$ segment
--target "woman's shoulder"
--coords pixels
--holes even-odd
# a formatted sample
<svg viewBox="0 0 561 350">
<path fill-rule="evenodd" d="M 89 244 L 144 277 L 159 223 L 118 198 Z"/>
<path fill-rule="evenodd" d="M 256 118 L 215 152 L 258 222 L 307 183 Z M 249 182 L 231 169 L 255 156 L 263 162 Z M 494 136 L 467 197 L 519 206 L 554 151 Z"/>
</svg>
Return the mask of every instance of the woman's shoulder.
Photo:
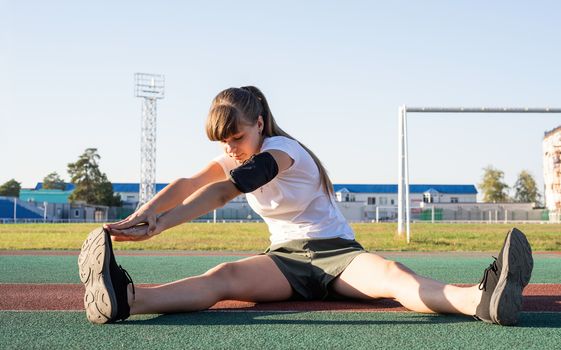
<svg viewBox="0 0 561 350">
<path fill-rule="evenodd" d="M 268 150 L 279 150 L 284 152 L 290 156 L 296 163 L 303 157 L 305 157 L 304 153 L 306 152 L 299 142 L 295 140 L 288 137 L 282 136 L 272 136 L 267 138 L 263 141 L 263 145 L 261 149 L 262 152 Z"/>
<path fill-rule="evenodd" d="M 282 145 L 292 146 L 299 145 L 298 141 L 295 140 L 288 137 L 282 136 L 269 136 L 271 137 L 266 137 L 263 142 L 263 146 L 262 149 L 268 149 L 275 146 L 284 146 Z"/>
</svg>

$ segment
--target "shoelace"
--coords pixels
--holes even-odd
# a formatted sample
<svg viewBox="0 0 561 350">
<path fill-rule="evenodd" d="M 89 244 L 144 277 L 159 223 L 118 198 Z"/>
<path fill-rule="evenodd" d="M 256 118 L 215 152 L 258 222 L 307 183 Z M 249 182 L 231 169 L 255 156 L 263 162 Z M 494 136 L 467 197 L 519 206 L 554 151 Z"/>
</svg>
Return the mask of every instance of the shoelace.
<svg viewBox="0 0 561 350">
<path fill-rule="evenodd" d="M 485 269 L 483 278 L 479 285 L 479 290 L 486 290 L 486 286 L 488 278 L 488 276 L 491 271 L 496 274 L 498 270 L 498 268 L 496 264 L 497 260 L 497 258 L 496 257 L 492 257 L 495 259 L 493 263 L 487 268 Z"/>
<path fill-rule="evenodd" d="M 120 265 L 119 266 L 119 267 L 124 273 L 127 279 L 127 280 L 132 286 L 133 300 L 135 300 L 135 291 L 134 282 L 133 282 L 131 277 L 127 271 Z"/>
</svg>

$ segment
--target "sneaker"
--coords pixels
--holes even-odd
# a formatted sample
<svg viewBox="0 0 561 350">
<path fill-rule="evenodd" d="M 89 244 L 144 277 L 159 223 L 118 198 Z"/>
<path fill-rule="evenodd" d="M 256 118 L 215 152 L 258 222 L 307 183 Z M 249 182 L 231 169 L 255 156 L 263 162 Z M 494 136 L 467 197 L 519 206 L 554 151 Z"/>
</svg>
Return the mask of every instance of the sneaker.
<svg viewBox="0 0 561 350">
<path fill-rule="evenodd" d="M 78 261 L 80 278 L 85 287 L 84 305 L 87 317 L 90 322 L 99 324 L 113 322 L 117 320 L 123 320 L 129 317 L 130 311 L 127 294 L 127 286 L 131 282 L 134 299 L 134 285 L 128 273 L 122 267 L 117 265 L 113 254 L 111 238 L 107 231 L 101 227 L 91 231 L 82 246 Z"/>
<path fill-rule="evenodd" d="M 479 289 L 483 291 L 482 297 L 480 303 L 477 308 L 475 318 L 483 321 L 503 325 L 514 325 L 518 322 L 518 318 L 522 307 L 522 292 L 525 286 L 529 283 L 533 266 L 533 261 L 530 244 L 523 233 L 514 227 L 507 235 L 498 257 L 484 272 L 484 276 L 479 285 Z"/>
</svg>

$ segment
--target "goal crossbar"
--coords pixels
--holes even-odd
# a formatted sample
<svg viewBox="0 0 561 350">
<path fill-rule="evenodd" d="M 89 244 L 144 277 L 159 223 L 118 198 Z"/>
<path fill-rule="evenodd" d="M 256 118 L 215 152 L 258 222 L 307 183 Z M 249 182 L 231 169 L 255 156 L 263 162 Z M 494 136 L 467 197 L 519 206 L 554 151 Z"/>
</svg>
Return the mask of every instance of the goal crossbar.
<svg viewBox="0 0 561 350">
<path fill-rule="evenodd" d="M 406 109 L 406 112 L 413 113 L 561 113 L 561 108 L 522 108 L 500 107 L 409 107 L 401 106 Z"/>
<path fill-rule="evenodd" d="M 503 113 L 554 114 L 561 114 L 561 108 L 556 108 L 544 107 L 540 108 L 518 107 L 408 107 L 403 105 L 398 108 L 398 226 L 397 231 L 400 236 L 404 231 L 404 221 L 405 223 L 405 228 L 408 244 L 410 241 L 410 204 L 408 154 L 407 127 L 407 117 L 408 113 Z"/>
</svg>

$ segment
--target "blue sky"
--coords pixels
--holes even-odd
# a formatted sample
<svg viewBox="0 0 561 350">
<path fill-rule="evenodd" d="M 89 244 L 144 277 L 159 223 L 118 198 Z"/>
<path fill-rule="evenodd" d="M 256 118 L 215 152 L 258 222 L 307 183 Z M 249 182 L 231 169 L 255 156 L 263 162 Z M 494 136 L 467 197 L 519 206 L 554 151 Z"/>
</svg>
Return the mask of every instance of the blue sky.
<svg viewBox="0 0 561 350">
<path fill-rule="evenodd" d="M 68 180 L 67 167 L 88 147 L 99 148 L 101 168 L 113 182 L 139 182 L 141 100 L 133 96 L 133 76 L 135 72 L 161 73 L 166 75 L 166 96 L 158 105 L 157 156 L 157 182 L 166 182 L 193 174 L 221 152 L 218 145 L 207 140 L 203 128 L 211 99 L 223 88 L 253 84 L 264 90 L 279 125 L 313 150 L 322 159 L 335 183 L 396 183 L 397 171 L 397 109 L 399 105 L 561 107 L 561 58 L 559 14 L 561 7 L 556 1 L 390 1 L 233 1 L 93 1 L 0 1 L 0 148 L 1 152 L 0 183 L 14 178 L 29 188 L 53 170 Z M 506 182 L 512 185 L 521 169 L 530 170 L 542 188 L 542 133 L 561 124 L 561 115 L 416 115 L 409 118 L 410 172 L 411 183 L 476 184 L 481 180 L 482 168 L 490 164 L 504 171 Z"/>
</svg>

